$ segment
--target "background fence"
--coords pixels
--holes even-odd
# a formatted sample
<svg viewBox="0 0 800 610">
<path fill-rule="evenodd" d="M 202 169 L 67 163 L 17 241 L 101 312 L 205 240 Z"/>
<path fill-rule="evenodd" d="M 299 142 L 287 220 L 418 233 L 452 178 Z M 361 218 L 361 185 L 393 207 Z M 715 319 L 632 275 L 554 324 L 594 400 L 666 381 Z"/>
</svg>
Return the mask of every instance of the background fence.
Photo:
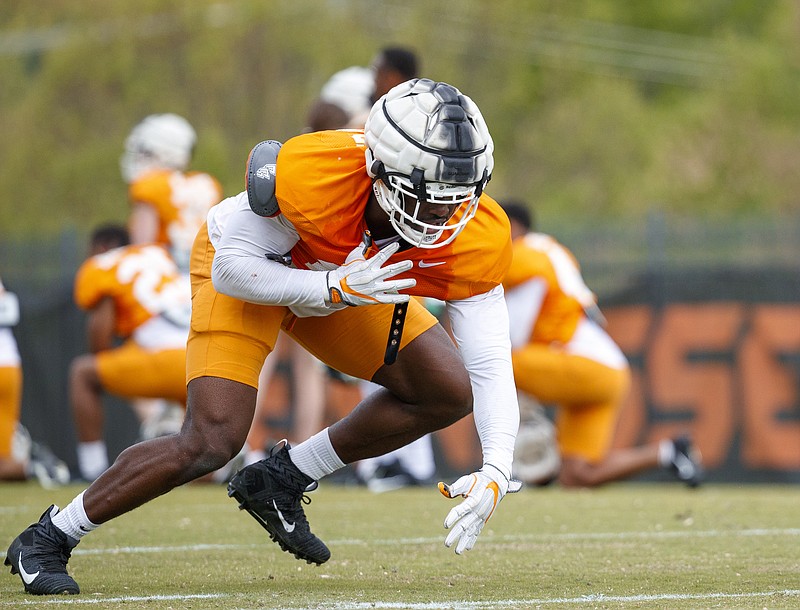
<svg viewBox="0 0 800 610">
<path fill-rule="evenodd" d="M 654 214 L 644 226 L 555 227 L 551 231 L 580 258 L 588 284 L 598 293 L 612 335 L 630 358 L 634 374 L 633 389 L 622 416 L 616 442 L 620 445 L 644 442 L 685 430 L 692 432 L 708 464 L 711 481 L 800 481 L 800 217 L 723 224 L 679 221 Z M 23 421 L 34 437 L 47 443 L 74 468 L 75 439 L 67 397 L 67 375 L 71 358 L 85 351 L 84 318 L 72 302 L 72 278 L 86 251 L 87 232 L 70 228 L 51 241 L 35 242 L 4 238 L 0 244 L 0 278 L 21 297 L 22 319 L 15 331 L 24 366 Z M 478 445 L 468 421 L 436 434 L 441 468 L 448 472 L 470 467 L 479 459 Z M 136 439 L 137 423 L 122 401 L 109 398 L 107 426 L 110 450 L 115 454 Z M 291 423 L 291 395 L 287 396 L 270 422 L 277 430 Z M 340 411 L 353 396 L 333 393 L 331 399 Z"/>
</svg>

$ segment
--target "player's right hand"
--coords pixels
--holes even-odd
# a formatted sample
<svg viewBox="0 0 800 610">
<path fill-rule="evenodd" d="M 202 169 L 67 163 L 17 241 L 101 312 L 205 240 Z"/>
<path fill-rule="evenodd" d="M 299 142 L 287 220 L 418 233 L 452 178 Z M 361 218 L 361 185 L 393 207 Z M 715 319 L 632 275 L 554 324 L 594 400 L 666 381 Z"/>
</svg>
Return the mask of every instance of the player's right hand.
<svg viewBox="0 0 800 610">
<path fill-rule="evenodd" d="M 328 297 L 325 302 L 333 306 L 344 304 L 350 306 L 377 304 L 394 304 L 406 302 L 411 298 L 408 294 L 400 294 L 399 291 L 416 286 L 416 280 L 412 278 L 400 279 L 390 279 L 398 274 L 409 270 L 413 264 L 411 260 L 401 261 L 384 266 L 386 262 L 400 247 L 397 242 L 388 245 L 370 259 L 364 259 L 370 245 L 366 241 L 351 252 L 342 266 L 327 273 Z"/>
</svg>

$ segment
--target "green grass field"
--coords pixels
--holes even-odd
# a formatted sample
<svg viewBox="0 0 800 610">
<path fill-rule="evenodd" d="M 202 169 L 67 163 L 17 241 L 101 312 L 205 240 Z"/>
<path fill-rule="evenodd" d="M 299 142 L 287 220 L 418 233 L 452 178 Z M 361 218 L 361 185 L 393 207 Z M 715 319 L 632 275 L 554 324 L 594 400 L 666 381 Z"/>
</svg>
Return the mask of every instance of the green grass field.
<svg viewBox="0 0 800 610">
<path fill-rule="evenodd" d="M 0 580 L 0 608 L 96 607 L 134 609 L 222 608 L 427 609 L 538 608 L 665 608 L 677 610 L 701 608 L 800 609 L 800 486 L 706 486 L 693 491 L 676 484 L 628 484 L 596 490 L 530 489 L 506 498 L 472 551 L 460 557 L 444 547 L 443 520 L 452 503 L 433 489 L 400 490 L 376 496 L 362 488 L 323 483 L 306 509 L 314 531 L 330 545 L 332 560 L 319 567 L 300 562 L 278 548 L 248 514 L 239 511 L 222 486 L 186 486 L 106 525 L 87 537 L 73 553 L 69 570 L 83 588 L 79 596 L 33 597 L 22 594 L 22 582 L 5 567 Z M 65 506 L 80 489 L 72 487 L 49 491 L 30 483 L 0 485 L 0 543 L 3 549 L 52 502 Z"/>
</svg>

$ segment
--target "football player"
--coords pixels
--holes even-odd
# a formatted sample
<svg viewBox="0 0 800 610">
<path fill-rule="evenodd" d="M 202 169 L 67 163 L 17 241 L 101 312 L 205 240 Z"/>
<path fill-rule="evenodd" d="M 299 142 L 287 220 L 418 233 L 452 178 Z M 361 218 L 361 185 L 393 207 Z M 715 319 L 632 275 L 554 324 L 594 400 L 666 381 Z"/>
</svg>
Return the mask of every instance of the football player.
<svg viewBox="0 0 800 610">
<path fill-rule="evenodd" d="M 127 231 L 121 226 L 109 225 L 97 228 L 91 236 L 90 255 L 78 270 L 73 288 L 76 305 L 87 312 L 87 337 L 89 352 L 75 358 L 71 364 L 69 379 L 69 396 L 78 439 L 77 453 L 80 475 L 85 481 L 93 481 L 109 466 L 107 450 L 103 435 L 104 411 L 102 397 L 105 393 L 130 399 L 141 397 L 164 398 L 185 408 L 186 396 L 185 373 L 185 347 L 188 331 L 191 294 L 187 277 L 181 274 L 165 248 L 160 245 L 129 245 Z M 144 428 L 148 422 L 140 421 Z"/>
<path fill-rule="evenodd" d="M 11 328 L 19 322 L 19 306 L 15 293 L 6 291 L 0 280 L 0 480 L 26 480 L 28 456 L 15 454 L 14 443 L 20 415 L 22 387 L 22 372 L 19 351 Z"/>
<path fill-rule="evenodd" d="M 79 586 L 67 572 L 67 558 L 82 537 L 100 525 L 222 465 L 239 452 L 251 424 L 259 373 L 281 328 L 333 369 L 382 385 L 344 418 L 294 447 L 276 445 L 268 458 L 245 467 L 230 480 L 228 492 L 285 551 L 317 565 L 329 560 L 330 549 L 312 533 L 302 506 L 305 495 L 322 478 L 355 461 L 388 452 L 473 413 L 484 456 L 481 468 L 439 488 L 444 497 L 460 499 L 444 519 L 446 545 L 459 554 L 471 549 L 505 494 L 520 489 L 510 477 L 519 413 L 511 363 L 508 317 L 501 283 L 511 259 L 510 227 L 505 213 L 484 191 L 493 169 L 493 142 L 476 103 L 451 85 L 420 78 L 399 85 L 375 103 L 364 130 L 314 132 L 289 139 L 279 151 L 276 142 L 262 142 L 250 153 L 248 190 L 215 206 L 192 251 L 192 322 L 187 348 L 188 412 L 181 433 L 144 442 L 126 449 L 106 472 L 61 511 L 53 505 L 11 543 L 6 559 L 30 593 L 78 593 Z M 430 312 L 410 295 L 433 297 L 445 301 L 455 343 Z"/>
<path fill-rule="evenodd" d="M 415 51 L 408 47 L 390 46 L 380 50 L 373 60 L 371 66 L 374 76 L 374 87 L 371 99 L 373 103 L 392 88 L 406 81 L 417 77 L 420 73 L 420 61 Z"/>
<path fill-rule="evenodd" d="M 15 293 L 7 291 L 0 279 L 0 481 L 14 481 L 27 480 L 35 476 L 44 487 L 51 488 L 68 483 L 70 478 L 69 468 L 46 445 L 32 440 L 29 433 L 20 422 L 23 377 L 20 354 L 12 329 L 20 320 L 19 301 Z"/>
<path fill-rule="evenodd" d="M 595 296 L 585 284 L 574 255 L 551 236 L 533 230 L 533 216 L 523 202 L 503 202 L 503 207 L 510 219 L 513 242 L 513 260 L 504 281 L 511 328 L 514 374 L 518 388 L 543 404 L 557 404 L 556 435 L 561 459 L 550 472 L 540 472 L 531 467 L 537 478 L 524 477 L 526 482 L 541 484 L 556 476 L 562 485 L 572 487 L 593 487 L 662 466 L 692 487 L 699 483 L 700 469 L 697 454 L 688 438 L 667 439 L 651 445 L 612 450 L 611 446 L 619 412 L 629 389 L 631 372 L 624 354 L 604 329 L 604 319 L 598 308 Z M 519 464 L 514 473 L 523 478 Z M 527 436 L 521 431 L 518 442 Z"/>
<path fill-rule="evenodd" d="M 188 272 L 189 257 L 192 243 L 210 208 L 222 199 L 222 190 L 218 180 L 207 173 L 187 170 L 192 157 L 197 138 L 195 130 L 183 117 L 170 113 L 149 115 L 134 127 L 127 138 L 120 162 L 122 176 L 128 184 L 128 193 L 131 210 L 128 225 L 131 244 L 157 243 L 166 246 L 181 270 Z"/>
</svg>

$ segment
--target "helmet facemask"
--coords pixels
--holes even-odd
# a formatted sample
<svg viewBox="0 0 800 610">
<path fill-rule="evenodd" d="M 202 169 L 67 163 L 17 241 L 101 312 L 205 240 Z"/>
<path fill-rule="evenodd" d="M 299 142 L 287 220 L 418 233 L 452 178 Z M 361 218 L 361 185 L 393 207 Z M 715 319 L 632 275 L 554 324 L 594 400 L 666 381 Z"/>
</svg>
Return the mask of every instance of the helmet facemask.
<svg viewBox="0 0 800 610">
<path fill-rule="evenodd" d="M 388 215 L 392 226 L 401 237 L 416 247 L 430 249 L 441 247 L 452 242 L 476 213 L 482 189 L 482 184 L 461 185 L 438 182 L 426 182 L 423 170 L 415 169 L 410 176 L 395 172 L 386 171 L 382 164 L 376 171 L 376 177 L 373 182 L 373 190 L 380 206 Z M 436 218 L 424 213 L 433 211 L 429 206 L 441 207 L 446 205 L 449 210 L 446 215 Z"/>
</svg>

